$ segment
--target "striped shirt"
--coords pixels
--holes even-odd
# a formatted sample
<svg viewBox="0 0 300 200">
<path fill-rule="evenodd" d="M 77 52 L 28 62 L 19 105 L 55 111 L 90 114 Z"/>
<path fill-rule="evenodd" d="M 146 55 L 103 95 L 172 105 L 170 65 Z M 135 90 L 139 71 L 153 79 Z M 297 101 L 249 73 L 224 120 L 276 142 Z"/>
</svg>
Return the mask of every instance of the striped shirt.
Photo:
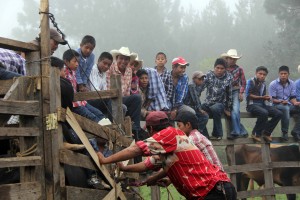
<svg viewBox="0 0 300 200">
<path fill-rule="evenodd" d="M 189 138 L 185 134 L 185 133 L 172 127 L 169 127 L 155 134 L 151 137 L 143 141 L 139 141 L 135 144 L 143 151 L 144 155 L 159 155 L 160 159 L 161 165 L 167 173 L 167 175 L 170 179 L 177 190 L 188 199 L 202 199 L 212 190 L 217 182 L 222 181 L 228 182 L 230 181 L 226 174 L 222 171 L 216 165 L 212 165 L 198 148 L 190 142 Z M 155 167 L 155 163 L 153 163 L 154 157 L 148 157 L 144 162 L 149 169 Z"/>
<path fill-rule="evenodd" d="M 189 138 L 192 142 L 204 155 L 210 162 L 212 164 L 217 165 L 220 169 L 224 171 L 222 164 L 219 159 L 217 154 L 216 153 L 210 140 L 209 140 L 196 129 L 195 129 L 191 131 L 189 135 Z"/>
<path fill-rule="evenodd" d="M 77 83 L 75 74 L 76 72 L 72 70 L 67 67 L 66 68 L 65 73 L 66 77 L 65 78 L 69 80 L 71 82 L 73 89 L 74 93 L 77 93 Z M 87 102 L 85 101 L 75 101 L 77 102 L 73 102 L 73 107 L 86 106 Z"/>
</svg>

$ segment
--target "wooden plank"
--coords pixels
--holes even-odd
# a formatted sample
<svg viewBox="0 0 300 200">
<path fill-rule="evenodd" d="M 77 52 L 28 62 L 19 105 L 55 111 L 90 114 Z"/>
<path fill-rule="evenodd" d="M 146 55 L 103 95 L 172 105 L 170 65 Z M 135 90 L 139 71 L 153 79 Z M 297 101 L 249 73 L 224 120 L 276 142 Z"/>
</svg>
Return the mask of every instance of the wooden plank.
<svg viewBox="0 0 300 200">
<path fill-rule="evenodd" d="M 14 79 L 11 79 L 7 80 L 0 80 L 0 95 L 5 95 L 8 91 L 12 85 L 14 81 Z"/>
<path fill-rule="evenodd" d="M 109 192 L 109 191 L 104 190 L 92 189 L 82 188 L 70 186 L 66 186 L 62 188 L 63 194 L 64 195 L 63 199 L 70 200 L 99 200 L 104 198 Z"/>
<path fill-rule="evenodd" d="M 39 156 L 27 156 L 25 157 L 14 157 L 4 158 L 0 158 L 0 168 L 11 167 L 31 166 L 35 166 L 43 164 L 41 162 L 41 157 Z"/>
<path fill-rule="evenodd" d="M 97 99 L 101 99 L 114 98 L 118 97 L 118 91 L 117 89 L 113 89 L 111 90 L 96 91 L 88 92 L 79 92 L 74 94 L 74 101 L 90 100 Z"/>
<path fill-rule="evenodd" d="M 0 113 L 3 114 L 25 115 L 28 116 L 38 116 L 39 114 L 39 102 L 37 101 L 22 101 L 4 100 L 0 100 Z"/>
<path fill-rule="evenodd" d="M 0 37 L 0 47 L 3 48 L 18 51 L 25 52 L 38 51 L 39 49 L 40 48 L 36 45 L 31 43 L 19 41 L 2 37 Z"/>
<path fill-rule="evenodd" d="M 121 192 L 121 188 L 120 184 L 115 184 L 115 183 L 110 176 L 109 172 L 108 171 L 104 165 L 100 165 L 97 154 L 91 145 L 88 139 L 83 132 L 69 108 L 68 108 L 66 113 L 67 115 L 67 120 L 69 124 L 77 134 L 81 141 L 85 146 L 91 157 L 97 166 L 100 171 L 113 189 L 111 191 L 109 194 L 115 189 L 117 189 L 117 191 L 113 193 L 117 193 L 119 197 L 123 200 L 122 196 L 125 195 Z M 108 199 L 106 197 L 103 199 Z M 118 194 L 118 191 L 119 192 L 121 193 Z M 109 198 L 110 199 L 108 200 L 112 199 L 113 198 Z"/>
<path fill-rule="evenodd" d="M 74 116 L 76 120 L 79 124 L 81 128 L 82 129 L 87 132 L 92 134 L 98 137 L 102 138 L 106 140 L 109 140 L 109 135 L 105 132 L 108 132 L 108 128 L 103 126 L 101 126 L 97 123 L 93 121 L 79 115 L 75 113 L 73 113 Z M 119 133 L 114 130 L 113 132 L 117 132 L 115 134 L 111 134 L 110 137 L 113 143 L 116 141 L 116 145 L 123 147 L 127 147 L 131 144 L 132 140 L 131 138 L 128 138 Z M 58 112 L 58 120 L 63 122 L 66 121 L 66 110 L 62 108 L 59 108 L 57 112 Z"/>
<path fill-rule="evenodd" d="M 230 173 L 231 174 L 243 172 L 258 171 L 263 170 L 264 166 L 264 164 L 262 163 L 254 163 L 250 164 L 238 165 L 224 166 L 224 171 L 225 169 L 226 173 Z"/>
<path fill-rule="evenodd" d="M 14 78 L 13 81 L 14 79 L 13 83 L 6 93 L 3 99 L 6 100 L 19 100 L 19 90 L 22 89 L 18 87 L 20 83 L 20 80 L 22 79 L 18 78 Z"/>
<path fill-rule="evenodd" d="M 260 197 L 268 195 L 283 194 L 295 194 L 299 193 L 300 189 L 300 186 L 289 186 L 285 187 L 278 187 L 266 189 L 253 190 L 243 191 L 237 192 L 237 199 L 240 199 L 252 197 Z"/>
<path fill-rule="evenodd" d="M 112 99 L 112 112 L 114 123 L 118 124 L 122 124 L 124 120 L 122 104 L 123 101 L 122 98 L 123 97 L 121 88 L 122 88 L 121 78 L 120 75 L 116 75 L 112 74 L 110 78 L 111 79 L 110 81 L 111 85 L 111 89 L 119 89 L 117 94 L 118 98 L 114 99 Z"/>
<path fill-rule="evenodd" d="M 42 192 L 40 183 L 36 182 L 29 182 L 25 183 L 9 184 L 4 185 L 0 185 L 0 200 L 14 200 L 18 199 L 27 200 L 36 200 L 41 199 L 41 196 Z"/>
<path fill-rule="evenodd" d="M 26 137 L 39 136 L 39 128 L 35 127 L 13 128 L 4 127 L 0 127 L 0 136 L 3 137 Z"/>
<path fill-rule="evenodd" d="M 75 166 L 81 167 L 93 170 L 97 170 L 97 169 L 94 163 L 92 162 L 90 157 L 82 154 L 80 153 L 76 153 L 72 151 L 65 149 L 60 149 L 60 153 L 59 158 L 60 162 L 70 165 Z"/>
<path fill-rule="evenodd" d="M 265 182 L 265 187 L 266 189 L 270 188 L 274 188 L 273 178 L 272 169 L 265 167 L 263 170 Z M 261 150 L 262 154 L 262 160 L 263 164 L 267 165 L 271 162 L 270 151 L 270 145 L 266 143 L 263 143 L 262 146 Z M 274 194 L 269 196 L 266 196 L 266 199 L 269 200 L 274 200 L 275 198 Z"/>
</svg>

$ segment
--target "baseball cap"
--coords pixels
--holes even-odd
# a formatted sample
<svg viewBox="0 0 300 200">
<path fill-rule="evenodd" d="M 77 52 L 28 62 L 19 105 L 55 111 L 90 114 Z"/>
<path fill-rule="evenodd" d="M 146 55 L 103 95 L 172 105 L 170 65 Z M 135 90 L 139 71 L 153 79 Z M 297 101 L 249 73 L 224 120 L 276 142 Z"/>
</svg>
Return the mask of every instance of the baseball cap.
<svg viewBox="0 0 300 200">
<path fill-rule="evenodd" d="M 182 57 L 176 57 L 178 58 L 174 58 L 172 61 L 172 65 L 175 65 L 176 64 L 189 66 L 189 63 Z"/>
<path fill-rule="evenodd" d="M 168 117 L 165 112 L 159 111 L 155 111 L 151 112 L 147 115 L 146 120 L 146 126 L 154 126 L 168 124 L 169 122 L 169 121 Z"/>
<path fill-rule="evenodd" d="M 51 28 L 50 29 L 50 38 L 54 40 L 60 44 L 64 45 L 67 44 L 67 43 L 55 29 Z"/>
<path fill-rule="evenodd" d="M 199 79 L 204 76 L 207 76 L 201 71 L 195 71 L 192 76 L 192 79 L 196 78 L 200 78 Z"/>
</svg>

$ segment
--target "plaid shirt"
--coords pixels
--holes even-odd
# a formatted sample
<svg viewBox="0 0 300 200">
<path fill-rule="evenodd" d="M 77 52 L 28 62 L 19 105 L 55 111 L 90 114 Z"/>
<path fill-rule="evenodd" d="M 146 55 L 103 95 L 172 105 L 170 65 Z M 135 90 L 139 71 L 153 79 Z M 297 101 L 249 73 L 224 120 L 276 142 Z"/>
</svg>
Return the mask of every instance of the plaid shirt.
<svg viewBox="0 0 300 200">
<path fill-rule="evenodd" d="M 184 100 L 184 104 L 188 105 L 189 106 L 195 110 L 198 110 L 198 112 L 201 108 L 201 103 L 200 99 L 201 93 L 203 90 L 202 84 L 201 86 L 198 86 L 193 83 L 190 83 L 188 87 L 188 92 L 186 98 Z"/>
<path fill-rule="evenodd" d="M 110 89 L 110 75 L 113 74 L 117 74 L 121 75 L 122 92 L 123 96 L 129 96 L 130 94 L 131 85 L 132 79 L 132 69 L 130 67 L 126 67 L 125 73 L 123 75 L 119 70 L 117 64 L 114 62 L 110 68 L 106 73 L 107 77 L 106 82 L 107 80 L 107 88 Z"/>
<path fill-rule="evenodd" d="M 216 166 L 211 164 L 197 147 L 191 143 L 188 137 L 181 131 L 172 127 L 169 127 L 142 141 L 139 141 L 135 144 L 142 150 L 144 155 L 158 155 L 159 157 L 160 166 L 163 167 L 174 186 L 180 193 L 188 199 L 202 199 L 212 190 L 217 182 L 222 181 L 229 182 L 227 175 Z M 157 166 L 156 159 L 153 157 L 148 157 L 144 162 L 147 168 L 151 169 Z"/>
<path fill-rule="evenodd" d="M 231 111 L 232 109 L 232 76 L 230 73 L 226 72 L 225 73 L 222 77 L 216 77 L 213 71 L 209 71 L 206 75 L 206 78 L 203 85 L 203 89 L 207 87 L 205 103 L 209 106 L 210 106 L 216 103 L 223 103 L 226 109 L 226 110 Z"/>
<path fill-rule="evenodd" d="M 163 73 L 161 74 L 159 74 L 161 78 L 165 88 L 166 96 L 168 103 L 169 104 L 171 104 L 171 100 L 173 96 L 173 93 L 174 89 L 172 77 L 171 72 L 170 72 L 164 67 Z M 157 69 L 157 67 L 154 68 Z"/>
<path fill-rule="evenodd" d="M 6 68 L 6 70 L 14 72 L 20 74 L 24 75 L 26 74 L 25 63 L 26 62 L 24 58 L 15 52 L 11 50 L 0 48 L 0 61 Z"/>
<path fill-rule="evenodd" d="M 266 95 L 266 86 L 265 82 L 261 82 L 256 79 L 256 77 L 250 78 L 252 79 L 247 80 L 246 87 L 246 94 L 247 106 L 250 105 L 255 104 L 264 105 L 265 103 L 266 102 L 262 99 L 250 99 L 250 94 L 252 94 L 258 96 L 262 96 Z"/>
<path fill-rule="evenodd" d="M 195 129 L 191 131 L 189 135 L 189 138 L 193 143 L 204 155 L 210 162 L 212 164 L 217 165 L 220 169 L 224 171 L 222 164 L 219 159 L 216 153 L 210 140 L 209 140 L 196 129 Z"/>
<path fill-rule="evenodd" d="M 143 68 L 147 71 L 149 80 L 149 87 L 148 91 L 147 96 L 148 99 L 152 100 L 148 108 L 148 110 L 153 110 L 157 111 L 162 110 L 169 110 L 166 94 L 165 89 L 163 85 L 163 83 L 156 70 L 155 70 L 151 68 Z"/>
<path fill-rule="evenodd" d="M 238 89 L 240 90 L 240 93 L 244 93 L 245 92 L 246 82 L 246 81 L 243 68 L 242 68 L 237 65 L 229 67 L 228 66 L 227 71 L 233 76 L 232 87 L 233 85 L 233 90 Z"/>
<path fill-rule="evenodd" d="M 65 78 L 69 80 L 71 82 L 73 89 L 74 93 L 77 93 L 77 86 L 76 75 L 75 77 L 76 72 L 74 71 L 73 71 L 67 67 L 66 68 L 65 72 L 66 76 Z M 86 106 L 87 102 L 85 101 L 75 101 L 77 102 L 73 102 L 73 107 Z"/>
<path fill-rule="evenodd" d="M 183 101 L 185 98 L 187 94 L 188 90 L 188 82 L 189 80 L 187 74 L 183 74 L 178 80 L 177 84 L 174 89 L 173 93 L 172 102 L 172 107 L 175 108 L 179 107 L 179 106 L 183 105 Z M 173 83 L 173 79 L 172 77 L 172 81 Z"/>
</svg>

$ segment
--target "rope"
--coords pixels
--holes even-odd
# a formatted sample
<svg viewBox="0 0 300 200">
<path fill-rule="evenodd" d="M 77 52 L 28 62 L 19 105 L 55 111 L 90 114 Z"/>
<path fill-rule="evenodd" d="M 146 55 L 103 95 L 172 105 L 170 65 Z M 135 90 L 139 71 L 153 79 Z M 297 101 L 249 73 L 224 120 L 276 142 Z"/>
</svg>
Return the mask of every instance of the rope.
<svg viewBox="0 0 300 200">
<path fill-rule="evenodd" d="M 17 152 L 16 155 L 18 157 L 22 157 L 30 155 L 34 153 L 35 151 L 36 153 L 37 147 L 37 143 L 34 144 L 28 149 L 22 152 Z"/>
</svg>

